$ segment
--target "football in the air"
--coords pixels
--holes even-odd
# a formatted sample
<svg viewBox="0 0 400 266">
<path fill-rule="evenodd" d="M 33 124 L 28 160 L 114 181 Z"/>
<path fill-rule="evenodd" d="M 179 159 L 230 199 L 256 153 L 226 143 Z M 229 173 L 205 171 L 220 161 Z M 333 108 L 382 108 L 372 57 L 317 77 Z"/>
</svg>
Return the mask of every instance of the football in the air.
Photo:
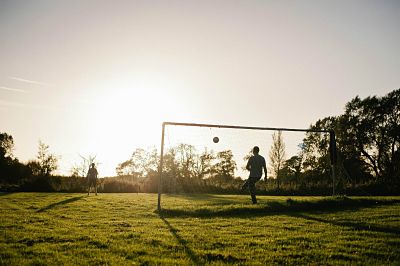
<svg viewBox="0 0 400 266">
<path fill-rule="evenodd" d="M 219 138 L 218 137 L 214 137 L 213 140 L 214 143 L 218 143 L 219 142 Z"/>
</svg>

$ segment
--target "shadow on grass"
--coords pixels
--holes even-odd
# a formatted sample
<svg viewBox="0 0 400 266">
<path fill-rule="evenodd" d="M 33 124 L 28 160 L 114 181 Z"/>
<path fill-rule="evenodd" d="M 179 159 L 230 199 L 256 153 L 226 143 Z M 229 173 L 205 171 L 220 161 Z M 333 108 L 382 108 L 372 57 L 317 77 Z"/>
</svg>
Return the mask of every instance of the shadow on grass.
<svg viewBox="0 0 400 266">
<path fill-rule="evenodd" d="M 336 226 L 352 228 L 353 230 L 362 231 L 369 231 L 381 233 L 386 233 L 393 234 L 399 236 L 400 236 L 400 230 L 395 228 L 377 226 L 363 223 L 359 223 L 350 221 L 338 221 L 332 220 L 322 219 L 318 217 L 314 217 L 306 215 L 299 213 L 295 213 L 297 214 L 293 214 L 287 215 L 296 218 L 300 218 L 312 221 L 321 222 L 319 223 L 324 223 Z"/>
<path fill-rule="evenodd" d="M 370 208 L 385 205 L 391 205 L 400 203 L 400 200 L 386 200 L 364 199 L 336 198 L 331 199 L 325 199 L 314 201 L 299 201 L 288 199 L 286 202 L 282 201 L 270 201 L 265 204 L 244 206 L 239 207 L 232 205 L 228 207 L 214 208 L 213 207 L 196 209 L 171 209 L 165 208 L 161 210 L 160 214 L 164 217 L 194 217 L 199 218 L 228 217 L 244 217 L 265 216 L 283 214 L 301 212 L 314 212 L 329 213 L 347 210 L 357 210 L 361 208 Z"/>
<path fill-rule="evenodd" d="M 61 205 L 63 205 L 77 201 L 84 197 L 85 196 L 79 196 L 71 198 L 70 198 L 63 200 L 59 202 L 53 203 L 45 207 L 38 210 L 37 211 L 38 213 L 43 212 L 58 206 Z"/>
<path fill-rule="evenodd" d="M 161 215 L 159 215 L 160 218 L 165 224 L 166 225 L 170 232 L 182 247 L 186 253 L 187 255 L 191 260 L 194 265 L 202 265 L 205 263 L 202 263 L 198 257 L 193 251 L 190 247 L 187 246 L 187 241 L 184 239 L 178 234 L 176 229 Z"/>
<path fill-rule="evenodd" d="M 206 194 L 205 194 L 172 194 L 174 195 L 169 195 L 170 198 L 179 198 L 179 199 L 183 198 L 188 200 L 205 201 L 206 201 L 208 205 L 221 205 L 236 204 L 238 203 L 238 199 L 236 195 L 235 196 L 229 195 Z M 243 198 L 243 202 L 247 202 L 250 200 L 247 198 Z"/>
<path fill-rule="evenodd" d="M 5 196 L 16 193 L 14 192 L 0 192 L 0 198 L 1 196 Z"/>
</svg>

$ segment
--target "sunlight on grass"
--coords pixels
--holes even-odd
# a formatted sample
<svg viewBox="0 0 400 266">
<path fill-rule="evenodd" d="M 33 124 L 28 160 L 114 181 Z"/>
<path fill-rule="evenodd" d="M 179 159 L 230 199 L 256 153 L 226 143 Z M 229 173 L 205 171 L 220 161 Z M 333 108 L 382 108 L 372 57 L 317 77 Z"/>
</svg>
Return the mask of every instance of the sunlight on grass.
<svg viewBox="0 0 400 266">
<path fill-rule="evenodd" d="M 102 194 L 96 197 L 79 194 L 35 193 L 0 194 L 0 210 L 2 214 L 0 226 L 0 265 L 53 264 L 142 264 L 255 264 L 347 264 L 351 263 L 370 264 L 394 264 L 400 260 L 399 249 L 400 221 L 399 217 L 400 197 L 348 198 L 294 197 L 260 197 L 260 205 L 250 205 L 248 196 L 219 195 L 164 195 L 163 200 L 163 209 L 161 213 L 156 212 L 157 194 Z"/>
</svg>

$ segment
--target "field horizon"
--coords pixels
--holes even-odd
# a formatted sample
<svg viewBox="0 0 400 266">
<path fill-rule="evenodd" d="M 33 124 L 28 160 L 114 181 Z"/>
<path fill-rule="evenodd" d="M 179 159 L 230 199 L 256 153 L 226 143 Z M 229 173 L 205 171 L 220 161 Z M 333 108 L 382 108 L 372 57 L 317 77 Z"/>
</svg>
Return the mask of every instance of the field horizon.
<svg viewBox="0 0 400 266">
<path fill-rule="evenodd" d="M 76 265 L 99 264 L 122 265 L 132 264 L 147 265 L 161 264 L 166 265 L 206 265 L 237 264 L 241 265 L 290 264 L 396 264 L 400 261 L 400 197 L 309 197 L 259 196 L 259 204 L 252 205 L 248 195 L 187 194 L 163 195 L 161 212 L 157 211 L 157 194 L 111 193 L 87 196 L 83 193 L 19 193 L 0 193 L 0 210 L 2 214 L 0 226 L 0 265 L 40 265 L 57 264 Z"/>
</svg>

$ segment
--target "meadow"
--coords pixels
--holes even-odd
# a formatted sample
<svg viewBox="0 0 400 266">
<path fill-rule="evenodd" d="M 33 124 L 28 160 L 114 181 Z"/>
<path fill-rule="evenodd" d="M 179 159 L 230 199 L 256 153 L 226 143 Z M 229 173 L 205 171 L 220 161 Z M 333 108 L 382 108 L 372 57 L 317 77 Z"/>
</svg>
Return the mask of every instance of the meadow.
<svg viewBox="0 0 400 266">
<path fill-rule="evenodd" d="M 92 195 L 68 193 L 1 193 L 0 198 L 0 265 L 158 265 L 206 265 L 237 264 L 242 265 L 305 264 L 324 265 L 329 264 L 400 265 L 400 197 L 281 197 L 261 196 L 257 205 L 250 204 L 249 195 L 163 195 L 161 212 L 156 212 L 157 194 L 106 194 Z"/>
</svg>

